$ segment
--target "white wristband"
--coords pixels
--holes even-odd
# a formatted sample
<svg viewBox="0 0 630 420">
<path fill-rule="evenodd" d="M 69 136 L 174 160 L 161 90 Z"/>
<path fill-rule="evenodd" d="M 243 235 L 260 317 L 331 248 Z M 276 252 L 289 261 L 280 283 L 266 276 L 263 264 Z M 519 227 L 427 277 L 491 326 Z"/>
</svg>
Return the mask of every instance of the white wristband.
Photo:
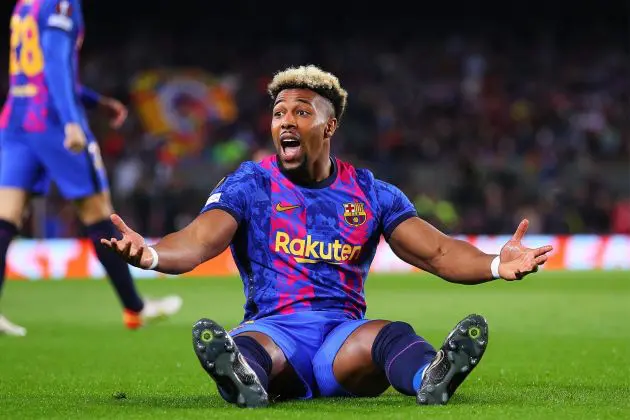
<svg viewBox="0 0 630 420">
<path fill-rule="evenodd" d="M 494 279 L 498 279 L 501 278 L 499 272 L 500 256 L 496 256 L 492 261 L 490 267 L 492 275 Z"/>
<path fill-rule="evenodd" d="M 157 267 L 159 259 L 157 251 L 152 247 L 150 245 L 149 247 L 147 247 L 152 256 L 152 261 L 151 265 L 146 269 L 148 270 L 153 270 Z"/>
</svg>

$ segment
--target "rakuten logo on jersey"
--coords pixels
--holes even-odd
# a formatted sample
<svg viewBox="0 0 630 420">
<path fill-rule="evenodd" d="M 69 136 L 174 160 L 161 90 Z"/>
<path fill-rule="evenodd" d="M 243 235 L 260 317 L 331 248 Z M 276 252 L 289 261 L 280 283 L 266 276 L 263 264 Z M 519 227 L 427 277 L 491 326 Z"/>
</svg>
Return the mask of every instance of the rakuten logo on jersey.
<svg viewBox="0 0 630 420">
<path fill-rule="evenodd" d="M 291 238 L 286 232 L 278 231 L 276 234 L 274 252 L 282 252 L 294 256 L 297 263 L 313 263 L 324 262 L 334 264 L 340 264 L 346 262 L 352 262 L 358 260 L 362 247 L 358 245 L 343 244 L 338 239 L 333 242 L 328 242 L 313 240 L 312 235 L 307 235 L 305 239 L 299 238 Z"/>
</svg>

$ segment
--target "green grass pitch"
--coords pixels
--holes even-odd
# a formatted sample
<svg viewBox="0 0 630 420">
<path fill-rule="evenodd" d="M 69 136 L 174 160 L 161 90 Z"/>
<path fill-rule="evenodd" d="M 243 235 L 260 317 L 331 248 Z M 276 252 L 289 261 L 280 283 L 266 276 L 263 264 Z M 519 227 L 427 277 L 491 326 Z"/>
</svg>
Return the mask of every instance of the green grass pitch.
<svg viewBox="0 0 630 420">
<path fill-rule="evenodd" d="M 371 275 L 367 283 L 368 317 L 408 321 L 434 345 L 439 345 L 448 331 L 465 315 L 476 312 L 486 316 L 490 327 L 489 347 L 482 361 L 446 407 L 417 407 L 413 398 L 401 396 L 390 388 L 382 397 L 367 399 L 326 399 L 281 403 L 262 410 L 244 410 L 225 404 L 200 366 L 191 348 L 190 326 L 199 318 L 207 315 L 231 328 L 241 319 L 243 298 L 238 278 L 145 280 L 138 282 L 143 294 L 156 296 L 176 292 L 184 296 L 184 310 L 172 319 L 137 331 L 125 331 L 116 299 L 105 281 L 7 282 L 3 297 L 3 312 L 30 330 L 26 338 L 0 337 L 0 419 L 53 418 L 241 419 L 371 419 L 448 418 L 503 419 L 528 418 L 613 419 L 630 418 L 630 272 L 541 272 L 521 282 L 496 282 L 475 286 L 452 285 L 429 275 Z"/>
</svg>

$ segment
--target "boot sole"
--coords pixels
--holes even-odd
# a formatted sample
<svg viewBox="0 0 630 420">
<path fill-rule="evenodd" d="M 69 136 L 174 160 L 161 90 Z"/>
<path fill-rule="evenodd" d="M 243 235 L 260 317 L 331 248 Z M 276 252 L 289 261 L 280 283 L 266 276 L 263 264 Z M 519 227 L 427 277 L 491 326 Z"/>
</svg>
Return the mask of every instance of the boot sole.
<svg viewBox="0 0 630 420">
<path fill-rule="evenodd" d="M 479 315 L 469 315 L 456 326 L 446 339 L 436 358 L 428 370 L 443 360 L 438 357 L 447 357 L 450 363 L 450 367 L 443 380 L 436 384 L 430 384 L 420 389 L 417 394 L 417 403 L 421 405 L 442 405 L 446 404 L 459 386 L 478 364 L 485 352 L 488 342 L 488 325 L 485 319 Z"/>
<path fill-rule="evenodd" d="M 251 408 L 266 407 L 269 403 L 267 393 L 254 373 L 244 360 L 232 338 L 223 327 L 210 319 L 201 319 L 195 323 L 192 330 L 193 344 L 196 355 L 205 371 L 213 378 L 219 388 L 223 390 L 222 394 L 227 401 L 236 404 L 242 408 Z M 246 384 L 235 372 L 235 364 L 241 366 L 241 370 L 246 371 L 249 376 Z"/>
</svg>

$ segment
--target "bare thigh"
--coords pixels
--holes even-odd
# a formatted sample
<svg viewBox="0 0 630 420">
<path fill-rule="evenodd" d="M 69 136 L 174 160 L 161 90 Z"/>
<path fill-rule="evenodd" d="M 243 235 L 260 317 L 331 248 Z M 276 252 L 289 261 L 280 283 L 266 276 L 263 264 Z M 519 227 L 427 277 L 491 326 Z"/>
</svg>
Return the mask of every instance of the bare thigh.
<svg viewBox="0 0 630 420">
<path fill-rule="evenodd" d="M 362 325 L 350 334 L 338 352 L 333 363 L 333 372 L 336 380 L 344 389 L 357 396 L 371 397 L 381 395 L 390 385 L 384 371 L 372 361 L 372 348 L 376 337 L 383 327 L 391 322 L 384 320 L 373 320 Z"/>
<path fill-rule="evenodd" d="M 16 226 L 21 227 L 23 219 L 24 211 L 31 195 L 26 191 L 18 188 L 0 187 L 0 219 L 10 222 Z"/>
<path fill-rule="evenodd" d="M 109 191 L 104 191 L 81 199 L 74 200 L 74 202 L 79 218 L 84 225 L 89 225 L 108 219 L 113 211 Z"/>
</svg>

